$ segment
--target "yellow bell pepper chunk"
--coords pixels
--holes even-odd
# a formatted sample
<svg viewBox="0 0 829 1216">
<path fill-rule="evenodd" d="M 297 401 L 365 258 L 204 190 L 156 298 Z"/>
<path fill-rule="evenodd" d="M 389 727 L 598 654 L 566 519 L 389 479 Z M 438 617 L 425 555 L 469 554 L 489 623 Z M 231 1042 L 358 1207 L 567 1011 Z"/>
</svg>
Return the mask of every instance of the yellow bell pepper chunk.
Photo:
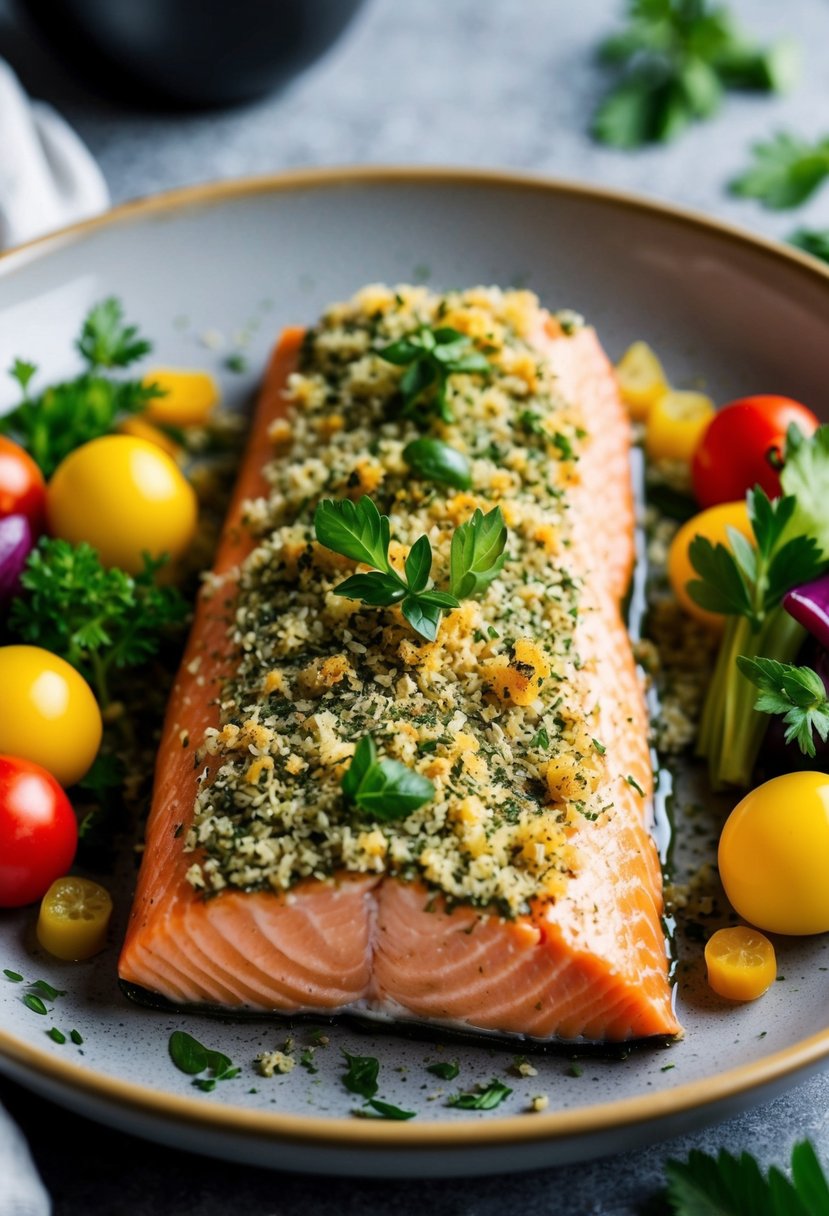
<svg viewBox="0 0 829 1216">
<path fill-rule="evenodd" d="M 669 390 L 668 381 L 660 361 L 650 346 L 643 341 L 637 341 L 630 346 L 616 366 L 616 370 L 622 397 L 632 418 L 636 420 L 646 419 L 653 404 Z"/>
<path fill-rule="evenodd" d="M 164 390 L 165 395 L 151 400 L 143 413 L 145 420 L 163 425 L 185 427 L 205 424 L 219 399 L 219 389 L 214 377 L 206 371 L 160 367 L 149 370 L 143 378 L 144 386 L 155 384 Z"/>
<path fill-rule="evenodd" d="M 670 390 L 654 402 L 647 417 L 645 437 L 645 446 L 648 457 L 653 460 L 672 460 L 690 463 L 700 438 L 716 412 L 712 399 L 703 393 L 692 391 Z"/>
<path fill-rule="evenodd" d="M 750 1001 L 759 998 L 775 982 L 777 971 L 775 953 L 772 943 L 759 931 L 743 926 L 737 926 L 716 931 L 706 944 L 704 951 L 709 985 L 719 995 L 731 1001 Z"/>
<path fill-rule="evenodd" d="M 72 876 L 56 879 L 43 897 L 37 923 L 37 937 L 42 947 L 56 957 L 68 961 L 83 961 L 100 952 L 105 946 L 107 932 L 112 912 L 112 899 L 105 889 L 91 880 Z"/>
<path fill-rule="evenodd" d="M 177 461 L 182 458 L 184 450 L 172 437 L 140 416 L 129 416 L 119 423 L 117 429 L 119 433 L 148 441 L 158 446 L 172 458 Z"/>
</svg>

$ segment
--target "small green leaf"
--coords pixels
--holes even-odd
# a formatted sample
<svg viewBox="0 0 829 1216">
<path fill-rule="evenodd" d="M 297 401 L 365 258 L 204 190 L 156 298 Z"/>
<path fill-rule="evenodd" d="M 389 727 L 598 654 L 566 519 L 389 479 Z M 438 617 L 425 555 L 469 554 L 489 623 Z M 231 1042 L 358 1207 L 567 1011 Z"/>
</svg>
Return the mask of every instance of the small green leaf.
<svg viewBox="0 0 829 1216">
<path fill-rule="evenodd" d="M 30 983 L 29 987 L 49 1000 L 54 1001 L 61 997 L 66 995 L 66 991 L 57 989 L 41 978 Z"/>
<path fill-rule="evenodd" d="M 388 606 L 400 601 L 406 594 L 406 587 L 396 575 L 376 571 L 366 574 L 356 574 L 345 579 L 334 588 L 334 595 L 360 601 L 370 606 Z"/>
<path fill-rule="evenodd" d="M 47 1033 L 49 1038 L 57 1044 L 61 1045 L 66 1043 L 66 1037 L 57 1027 L 52 1027 Z"/>
<path fill-rule="evenodd" d="M 496 1078 L 491 1081 L 487 1086 L 481 1087 L 476 1091 L 457 1094 L 448 1099 L 447 1105 L 466 1110 L 487 1110 L 494 1109 L 513 1093 L 512 1089 Z"/>
<path fill-rule="evenodd" d="M 706 610 L 720 613 L 751 616 L 752 606 L 744 577 L 731 552 L 722 544 L 713 545 L 707 537 L 696 535 L 689 546 L 689 560 L 701 579 L 689 581 L 687 590 L 692 599 Z"/>
<path fill-rule="evenodd" d="M 416 594 L 424 590 L 427 585 L 432 564 L 432 552 L 430 542 L 426 535 L 421 535 L 411 548 L 405 562 L 405 571 L 410 591 Z"/>
<path fill-rule="evenodd" d="M 186 1032 L 180 1031 L 174 1031 L 169 1038 L 168 1049 L 172 1061 L 179 1070 L 191 1076 L 206 1070 L 208 1066 L 208 1050 L 192 1036 Z"/>
<path fill-rule="evenodd" d="M 343 1053 L 346 1063 L 346 1071 L 342 1078 L 344 1086 L 351 1092 L 368 1100 L 374 1097 L 378 1088 L 379 1060 L 373 1057 L 352 1055 L 343 1049 Z"/>
<path fill-rule="evenodd" d="M 538 748 L 544 750 L 548 748 L 550 744 L 549 735 L 545 727 L 542 726 L 530 740 L 529 745 L 532 748 Z"/>
<path fill-rule="evenodd" d="M 11 982 L 18 983 L 23 982 L 24 977 L 18 973 L 9 969 L 4 969 L 3 973 L 7 980 Z"/>
<path fill-rule="evenodd" d="M 450 593 L 460 599 L 471 598 L 482 593 L 493 579 L 500 573 L 507 559 L 504 553 L 507 537 L 507 530 L 500 508 L 496 507 L 485 515 L 477 508 L 469 520 L 456 529 L 452 538 L 450 556 Z"/>
<path fill-rule="evenodd" d="M 829 229 L 818 230 L 814 229 L 801 228 L 793 232 L 788 239 L 791 244 L 816 258 L 825 262 L 829 262 Z"/>
<path fill-rule="evenodd" d="M 358 806 L 373 818 L 382 821 L 391 821 L 403 818 L 434 798 L 435 790 L 433 783 L 427 778 L 415 772 L 399 762 L 391 759 L 383 759 L 370 769 L 360 784 L 355 799 Z"/>
<path fill-rule="evenodd" d="M 641 797 L 645 797 L 645 791 L 632 775 L 628 774 L 625 778 L 626 783 L 632 787 Z"/>
<path fill-rule="evenodd" d="M 349 767 L 344 774 L 341 781 L 341 788 L 347 799 L 351 801 L 355 799 L 361 783 L 371 768 L 375 766 L 378 758 L 376 746 L 371 735 L 366 735 L 358 742 Z"/>
<path fill-rule="evenodd" d="M 388 551 L 390 539 L 390 530 L 388 517 L 381 515 L 371 498 L 364 496 L 356 504 L 349 499 L 333 500 L 322 500 L 317 506 L 314 517 L 314 526 L 316 538 L 319 543 L 337 553 L 387 573 L 393 573 L 388 562 Z"/>
<path fill-rule="evenodd" d="M 77 344 L 78 350 L 91 367 L 123 367 L 142 357 L 151 350 L 151 344 L 140 336 L 136 325 L 124 325 L 122 304 L 116 298 L 110 297 L 92 308 L 83 323 L 80 337 Z"/>
<path fill-rule="evenodd" d="M 360 1117 L 369 1118 L 375 1118 L 399 1121 L 405 1121 L 416 1117 L 416 1112 L 404 1110 L 396 1106 L 375 1098 L 370 1098 L 367 1103 L 367 1108 L 356 1109 L 354 1113 Z"/>
<path fill-rule="evenodd" d="M 43 1016 L 47 1015 L 48 1011 L 42 999 L 36 995 L 28 992 L 22 999 L 25 1006 L 33 1012 Z"/>
<path fill-rule="evenodd" d="M 441 484 L 447 484 L 459 489 L 469 489 L 472 483 L 469 461 L 461 452 L 441 440 L 428 437 L 423 437 L 409 443 L 403 450 L 403 459 L 418 477 Z"/>
<path fill-rule="evenodd" d="M 734 194 L 744 197 L 755 198 L 769 209 L 782 210 L 798 206 L 811 196 L 829 175 L 829 137 L 811 143 L 780 131 L 771 140 L 756 142 L 752 148 L 754 160 L 751 166 L 731 182 L 731 189 Z"/>
<path fill-rule="evenodd" d="M 438 1062 L 427 1066 L 427 1071 L 441 1079 L 447 1081 L 453 1080 L 459 1075 L 460 1069 L 456 1061 L 450 1062 Z"/>
<path fill-rule="evenodd" d="M 70 1030 L 70 1036 L 72 1043 L 79 1046 L 83 1044 L 84 1040 L 80 1033 L 75 1029 Z"/>
<path fill-rule="evenodd" d="M 433 601 L 427 600 L 425 594 L 420 596 L 408 596 L 402 603 L 401 609 L 404 616 L 413 629 L 428 641 L 434 641 L 437 636 L 444 609 Z"/>
</svg>

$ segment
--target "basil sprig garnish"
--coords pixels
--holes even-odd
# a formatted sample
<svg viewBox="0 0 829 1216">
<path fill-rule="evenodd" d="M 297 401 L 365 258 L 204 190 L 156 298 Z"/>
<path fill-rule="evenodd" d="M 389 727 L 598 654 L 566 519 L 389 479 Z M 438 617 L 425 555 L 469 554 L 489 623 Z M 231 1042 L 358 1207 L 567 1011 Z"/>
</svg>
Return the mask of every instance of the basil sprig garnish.
<svg viewBox="0 0 829 1216">
<path fill-rule="evenodd" d="M 350 765 L 342 778 L 341 787 L 347 802 L 354 804 L 375 820 L 392 821 L 403 818 L 434 798 L 435 788 L 430 780 L 397 761 L 387 758 L 379 759 L 376 745 L 371 735 L 366 735 L 357 745 Z"/>
<path fill-rule="evenodd" d="M 487 375 L 491 369 L 489 361 L 483 353 L 477 350 L 468 336 L 451 327 L 432 328 L 424 325 L 408 335 L 378 350 L 377 354 L 388 363 L 407 368 L 400 379 L 400 389 L 403 399 L 403 415 L 410 416 L 436 414 L 444 421 L 450 422 L 454 419 L 446 391 L 449 377 L 458 374 Z M 433 388 L 435 393 L 427 397 L 427 390 Z"/>
</svg>

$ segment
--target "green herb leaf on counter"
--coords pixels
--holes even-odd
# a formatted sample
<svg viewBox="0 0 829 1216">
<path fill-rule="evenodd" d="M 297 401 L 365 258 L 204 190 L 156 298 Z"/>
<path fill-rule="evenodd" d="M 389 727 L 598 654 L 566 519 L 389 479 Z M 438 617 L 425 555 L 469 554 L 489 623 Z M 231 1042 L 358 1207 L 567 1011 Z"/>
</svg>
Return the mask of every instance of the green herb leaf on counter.
<svg viewBox="0 0 829 1216">
<path fill-rule="evenodd" d="M 342 1078 L 343 1083 L 348 1091 L 369 1100 L 375 1096 L 378 1088 L 379 1060 L 373 1057 L 352 1055 L 343 1049 L 343 1054 L 346 1064 L 346 1070 Z"/>
<path fill-rule="evenodd" d="M 416 1112 L 404 1110 L 394 1105 L 375 1098 L 370 1098 L 365 1107 L 356 1109 L 352 1112 L 359 1117 L 400 1121 L 404 1121 L 416 1117 Z"/>
<path fill-rule="evenodd" d="M 402 453 L 403 459 L 415 475 L 423 479 L 441 484 L 447 484 L 459 489 L 469 489 L 472 483 L 469 462 L 465 455 L 450 445 L 438 439 L 424 436 L 407 444 Z"/>
<path fill-rule="evenodd" d="M 456 529 L 452 537 L 450 560 L 450 593 L 459 599 L 472 598 L 480 594 L 502 570 L 506 560 L 505 548 L 507 537 L 507 530 L 500 507 L 496 507 L 485 515 L 477 508 L 470 519 Z"/>
<path fill-rule="evenodd" d="M 24 1005 L 33 1012 L 38 1014 L 44 1016 L 49 1012 L 46 1007 L 42 999 L 38 996 L 32 993 L 28 993 L 23 996 L 22 1000 Z"/>
<path fill-rule="evenodd" d="M 496 1078 L 491 1081 L 488 1085 L 479 1087 L 477 1091 L 461 1093 L 448 1098 L 447 1105 L 466 1110 L 487 1110 L 494 1109 L 513 1093 L 512 1089 Z"/>
<path fill-rule="evenodd" d="M 746 1152 L 738 1158 L 723 1150 L 715 1157 L 697 1150 L 691 1151 L 686 1162 L 671 1160 L 666 1164 L 667 1196 L 673 1216 L 804 1216 L 823 1216 L 829 1212 L 829 1185 L 811 1143 L 802 1142 L 793 1147 L 791 1163 L 791 1180 L 774 1166 L 764 1175 L 755 1159 Z"/>
<path fill-rule="evenodd" d="M 459 1075 L 460 1067 L 455 1060 L 450 1062 L 438 1062 L 427 1066 L 427 1071 L 432 1074 L 443 1080 L 449 1081 L 453 1080 Z"/>
<path fill-rule="evenodd" d="M 23 982 L 24 977 L 15 971 L 8 969 L 4 969 L 3 972 L 5 978 L 11 982 L 18 983 Z"/>
<path fill-rule="evenodd" d="M 39 979 L 32 982 L 28 985 L 29 988 L 43 996 L 47 999 L 53 1001 L 66 995 L 66 991 L 57 989 L 44 980 Z"/>
<path fill-rule="evenodd" d="M 206 1070 L 208 1066 L 208 1055 L 207 1050 L 201 1043 L 185 1031 L 174 1031 L 169 1038 L 168 1049 L 172 1061 L 179 1070 L 189 1075 L 193 1076 Z"/>
<path fill-rule="evenodd" d="M 736 660 L 739 670 L 761 691 L 753 707 L 762 713 L 781 715 L 786 726 L 785 741 L 789 743 L 796 740 L 803 754 L 814 757 L 816 753 L 813 734 L 817 733 L 823 743 L 829 736 L 829 706 L 823 682 L 818 674 L 808 667 L 791 665 L 760 657 L 750 658 L 740 655 Z"/>
<path fill-rule="evenodd" d="M 9 628 L 20 640 L 49 649 L 71 663 L 90 681 L 103 707 L 110 702 L 112 670 L 140 665 L 159 651 L 165 632 L 183 623 L 190 609 L 176 587 L 156 585 L 156 573 L 164 563 L 145 557 L 145 569 L 135 577 L 115 568 L 104 568 L 95 550 L 85 542 L 75 546 L 61 539 L 42 538 L 30 555 L 20 580 L 26 594 L 13 599 L 9 613 Z M 99 770 L 102 779 L 113 774 Z"/>
<path fill-rule="evenodd" d="M 137 326 L 125 324 L 122 304 L 116 297 L 110 297 L 94 306 L 85 318 L 76 347 L 92 369 L 102 367 L 106 368 L 125 367 L 150 352 L 152 343 L 140 336 Z"/>
<path fill-rule="evenodd" d="M 768 209 L 783 210 L 799 206 L 811 196 L 829 175 L 829 136 L 812 143 L 780 131 L 771 140 L 758 142 L 753 145 L 753 165 L 731 182 L 731 191 L 738 196 L 757 199 Z"/>
<path fill-rule="evenodd" d="M 829 262 L 829 229 L 813 229 L 799 228 L 788 237 L 789 243 L 824 262 Z"/>
<path fill-rule="evenodd" d="M 84 1040 L 80 1033 L 75 1029 L 70 1030 L 70 1038 L 72 1043 L 79 1046 L 83 1044 Z"/>
<path fill-rule="evenodd" d="M 62 1045 L 66 1043 L 66 1035 L 57 1028 L 53 1026 L 47 1033 L 48 1037 L 57 1044 Z"/>
<path fill-rule="evenodd" d="M 476 348 L 468 336 L 450 327 L 434 328 L 423 326 L 412 333 L 378 350 L 379 357 L 392 364 L 406 369 L 400 379 L 400 389 L 403 400 L 403 415 L 422 419 L 435 412 L 443 421 L 452 422 L 453 416 L 446 392 L 450 376 L 458 374 L 489 375 L 490 367 L 487 357 Z M 428 398 L 424 395 L 433 387 L 434 393 Z"/>
<path fill-rule="evenodd" d="M 430 780 L 393 759 L 379 759 L 375 743 L 371 735 L 365 735 L 357 745 L 351 763 L 342 778 L 341 787 L 346 801 L 354 804 L 374 819 L 386 822 L 403 818 L 434 798 L 435 788 Z"/>
<path fill-rule="evenodd" d="M 619 73 L 619 81 L 598 108 L 593 121 L 592 133 L 598 140 L 620 148 L 634 148 L 650 142 L 666 142 L 677 136 L 694 121 L 707 119 L 719 110 L 724 90 L 733 88 L 783 92 L 794 84 L 798 68 L 796 48 L 788 38 L 767 47 L 758 46 L 739 30 L 728 10 L 707 0 L 629 0 L 627 27 L 601 44 L 600 57 L 605 64 Z"/>
</svg>

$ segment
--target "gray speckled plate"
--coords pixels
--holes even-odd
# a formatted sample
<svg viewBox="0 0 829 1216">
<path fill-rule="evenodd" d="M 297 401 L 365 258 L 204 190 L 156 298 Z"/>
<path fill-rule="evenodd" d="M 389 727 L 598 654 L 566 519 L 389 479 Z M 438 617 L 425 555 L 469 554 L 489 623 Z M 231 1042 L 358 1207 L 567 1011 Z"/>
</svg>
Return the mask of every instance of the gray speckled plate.
<svg viewBox="0 0 829 1216">
<path fill-rule="evenodd" d="M 18 354 L 35 356 L 47 378 L 72 370 L 71 342 L 88 304 L 116 292 L 154 340 L 159 362 L 210 366 L 221 375 L 228 399 L 242 401 L 254 387 L 274 336 L 286 323 L 309 322 L 323 305 L 369 281 L 426 279 L 440 287 L 478 283 L 527 284 L 554 307 L 570 306 L 593 320 L 614 357 L 635 337 L 646 336 L 664 356 L 675 380 L 706 378 L 716 398 L 763 390 L 788 393 L 817 407 L 824 401 L 829 345 L 829 273 L 805 257 L 695 217 L 610 193 L 498 174 L 345 169 L 200 188 L 133 205 L 0 258 L 0 368 Z M 489 1045 L 456 1047 L 338 1026 L 314 1055 L 318 1069 L 263 1080 L 252 1069 L 255 1054 L 282 1045 L 287 1028 L 265 1021 L 239 1023 L 142 1009 L 124 999 L 115 980 L 117 941 L 129 905 L 129 883 L 116 895 L 119 915 L 111 949 L 86 965 L 63 966 L 39 954 L 32 941 L 33 910 L 0 915 L 0 967 L 65 988 L 48 1018 L 32 1013 L 21 1001 L 21 986 L 0 979 L 0 1069 L 65 1105 L 134 1132 L 219 1156 L 287 1168 L 382 1175 L 480 1173 L 526 1168 L 618 1151 L 720 1118 L 784 1086 L 829 1056 L 827 939 L 778 941 L 781 982 L 754 1006 L 726 1007 L 697 982 L 699 949 L 689 945 L 677 998 L 687 1038 L 670 1048 L 643 1049 L 623 1060 L 551 1055 L 532 1057 L 538 1075 L 523 1078 L 512 1071 L 513 1052 Z M 419 1113 L 408 1124 L 359 1119 L 343 1086 L 340 1047 L 381 1058 L 380 1097 Z M 171 1065 L 166 1041 L 174 1028 L 187 1029 L 240 1064 L 241 1075 L 204 1094 Z M 465 1112 L 446 1106 L 447 1093 L 496 1076 L 508 1082 L 513 1094 L 496 1112 Z M 236 376 L 223 370 L 223 357 L 238 342 L 245 345 L 250 371 Z M 425 1065 L 457 1058 L 462 1068 L 457 1082 L 441 1083 Z M 53 1043 L 46 1035 L 52 1025 L 81 1032 L 83 1045 Z M 711 833 L 696 834 L 679 824 L 679 844 L 711 849 Z M 545 1113 L 527 1113 L 536 1093 L 550 1099 Z M 297 1045 L 309 1042 L 308 1026 L 295 1027 Z M 12 402 L 12 390 L 0 385 L 0 408 Z"/>
</svg>

